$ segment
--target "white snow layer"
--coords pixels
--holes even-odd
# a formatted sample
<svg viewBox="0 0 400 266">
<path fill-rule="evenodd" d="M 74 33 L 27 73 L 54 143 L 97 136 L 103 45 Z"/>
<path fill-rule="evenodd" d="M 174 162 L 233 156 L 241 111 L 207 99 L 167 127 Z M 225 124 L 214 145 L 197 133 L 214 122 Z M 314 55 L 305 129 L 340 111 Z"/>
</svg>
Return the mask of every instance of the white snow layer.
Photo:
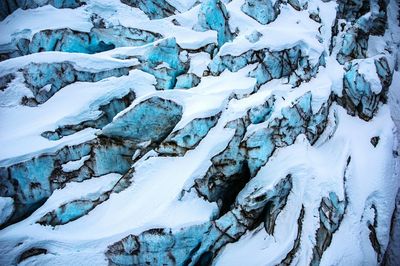
<svg viewBox="0 0 400 266">
<path fill-rule="evenodd" d="M 160 33 L 164 38 L 175 37 L 180 48 L 187 49 L 190 60 L 189 72 L 201 77 L 201 83 L 189 90 L 155 91 L 155 77 L 140 70 L 132 69 L 127 76 L 112 77 L 96 82 L 77 82 L 64 87 L 46 102 L 36 107 L 18 105 L 21 98 L 31 93 L 18 77 L 8 85 L 9 89 L 0 92 L 0 166 L 5 167 L 22 162 L 44 153 L 53 154 L 65 146 L 83 143 L 96 137 L 97 129 L 88 128 L 55 141 L 43 138 L 40 134 L 64 125 L 76 124 L 99 116 L 98 107 L 133 90 L 136 96 L 134 102 L 114 119 L 131 110 L 139 103 L 153 96 L 172 100 L 183 106 L 183 117 L 173 130 L 181 129 L 194 119 L 206 117 L 222 112 L 217 124 L 197 146 L 181 157 L 156 157 L 149 154 L 134 164 L 135 171 L 132 185 L 118 194 L 111 194 L 109 199 L 81 218 L 60 226 L 41 226 L 35 222 L 46 213 L 69 201 L 98 195 L 112 188 L 120 178 L 120 174 L 112 173 L 80 182 L 68 183 L 64 188 L 56 190 L 44 204 L 27 218 L 0 231 L 0 264 L 5 265 L 24 250 L 40 242 L 52 252 L 24 260 L 20 265 L 88 265 L 108 265 L 104 252 L 108 246 L 129 234 L 139 234 L 147 229 L 163 227 L 178 228 L 208 221 L 218 213 L 218 206 L 192 194 L 180 199 L 182 190 L 190 188 L 195 179 L 203 176 L 211 164 L 210 159 L 226 148 L 235 131 L 225 127 L 227 123 L 245 115 L 250 108 L 261 104 L 273 94 L 277 99 L 271 119 L 281 116 L 282 108 L 292 105 L 293 101 L 308 92 L 312 92 L 312 108 L 315 113 L 328 98 L 331 92 L 341 95 L 343 70 L 334 57 L 327 57 L 326 66 L 320 68 L 316 78 L 293 89 L 285 79 L 271 81 L 263 85 L 254 93 L 256 80 L 247 74 L 257 66 L 250 65 L 234 73 L 227 71 L 216 77 L 203 75 L 211 59 L 209 53 L 194 51 L 217 40 L 216 31 L 194 31 L 199 6 L 194 6 L 197 1 L 168 0 L 180 13 L 162 20 L 151 20 L 141 11 L 135 8 L 128 8 L 119 1 L 88 0 L 87 5 L 74 9 L 59 9 L 49 6 L 28 10 L 19 9 L 0 23 L 0 46 L 8 46 L 16 36 L 30 38 L 39 30 L 67 28 L 88 33 L 93 26 L 90 20 L 91 11 L 100 14 L 108 23 Z M 376 260 L 376 253 L 368 242 L 364 217 L 368 216 L 367 203 L 374 203 L 379 210 L 377 238 L 384 247 L 388 244 L 389 221 L 394 207 L 394 198 L 400 183 L 393 173 L 394 160 L 392 154 L 396 142 L 391 114 L 388 106 L 382 105 L 374 118 L 368 122 L 348 115 L 343 108 L 334 104 L 330 111 L 329 127 L 314 146 L 301 134 L 293 145 L 277 150 L 268 162 L 246 186 L 251 187 L 261 183 L 265 189 L 269 189 L 288 173 L 293 174 L 293 187 L 285 207 L 277 218 L 274 236 L 269 235 L 261 226 L 243 235 L 240 240 L 223 248 L 214 262 L 215 265 L 273 265 L 279 263 L 292 247 L 298 230 L 297 219 L 303 204 L 305 210 L 299 255 L 294 258 L 293 265 L 308 265 L 312 254 L 319 217 L 318 210 L 321 198 L 334 191 L 342 201 L 348 193 L 350 200 L 344 217 L 321 261 L 321 265 L 365 265 Z M 296 11 L 289 5 L 281 5 L 281 13 L 275 21 L 267 25 L 262 25 L 239 10 L 244 0 L 234 0 L 226 5 L 229 13 L 231 31 L 238 29 L 238 36 L 221 47 L 217 55 L 239 55 L 249 50 L 280 50 L 298 45 L 311 61 L 317 61 L 322 53 L 328 53 L 331 26 L 336 16 L 331 12 L 337 4 L 315 0 L 309 1 L 309 10 L 319 10 L 321 24 L 310 19 L 308 10 Z M 124 47 L 93 55 L 56 52 L 44 52 L 11 59 L 0 63 L 0 76 L 14 72 L 32 62 L 38 63 L 73 62 L 77 69 L 98 71 L 122 67 L 136 67 L 139 63 L 136 58 L 123 60 L 117 59 L 117 55 L 135 56 L 144 52 L 144 47 Z M 379 93 L 382 88 L 372 60 L 363 60 L 358 70 L 372 86 L 373 93 Z M 0 197 L 0 224 L 7 219 L 14 207 L 13 199 Z M 81 167 L 88 157 L 61 165 L 64 172 L 71 172 Z M 368 52 L 374 55 L 383 50 L 383 44 L 377 40 L 369 40 L 376 44 Z M 263 34 L 257 42 L 252 43 L 245 37 L 255 31 Z M 249 127 L 247 134 L 266 126 L 266 122 Z M 400 87 L 400 74 L 396 71 L 393 88 Z M 380 137 L 379 143 L 375 148 L 370 141 L 375 135 Z M 346 160 L 350 155 L 351 161 L 345 177 Z M 399 113 L 395 108 L 393 118 L 398 123 Z M 173 25 L 171 19 L 176 19 L 181 25 Z"/>
</svg>

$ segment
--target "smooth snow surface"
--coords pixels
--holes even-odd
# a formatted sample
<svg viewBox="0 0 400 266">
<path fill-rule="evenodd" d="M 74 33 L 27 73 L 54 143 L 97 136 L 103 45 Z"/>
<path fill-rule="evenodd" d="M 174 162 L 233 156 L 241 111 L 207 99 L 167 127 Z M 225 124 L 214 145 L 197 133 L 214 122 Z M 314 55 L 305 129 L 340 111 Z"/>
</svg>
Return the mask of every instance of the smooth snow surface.
<svg viewBox="0 0 400 266">
<path fill-rule="evenodd" d="M 151 6 L 159 2 L 174 8 L 173 15 L 154 20 L 138 7 L 132 7 L 118 0 L 86 0 L 84 5 L 74 8 L 57 8 L 51 5 L 24 10 L 19 8 L 0 22 L 0 171 L 0 265 L 110 265 L 110 246 L 131 234 L 137 236 L 150 229 L 164 228 L 166 232 L 177 232 L 195 225 L 214 225 L 227 216 L 222 207 L 242 209 L 242 216 L 217 239 L 226 242 L 204 265 L 280 265 L 291 252 L 290 265 L 379 265 L 384 259 L 385 251 L 399 246 L 399 229 L 390 233 L 396 195 L 399 191 L 400 85 L 399 56 L 400 30 L 396 19 L 397 3 L 393 0 L 388 4 L 388 25 L 383 36 L 369 35 L 364 55 L 356 57 L 356 47 L 342 65 L 337 59 L 346 44 L 344 37 L 355 23 L 339 19 L 344 27 L 332 36 L 340 2 L 318 0 L 266 1 L 278 6 L 279 12 L 275 20 L 265 25 L 243 12 L 242 7 L 247 0 L 191 0 L 139 1 Z M 247 226 L 246 206 L 264 199 L 253 198 L 256 192 L 266 197 L 286 176 L 291 176 L 291 187 L 284 204 L 278 208 L 273 235 L 263 227 L 268 214 L 263 212 L 255 227 Z M 52 31 L 70 28 L 74 32 L 108 34 L 110 43 L 98 41 L 107 48 L 94 53 L 64 52 L 60 47 L 70 45 L 75 48 L 74 38 L 53 36 Z M 168 130 L 156 128 L 160 140 L 145 136 L 140 141 L 121 137 L 132 133 L 128 129 L 139 127 L 145 134 L 158 123 L 150 118 L 165 116 L 165 123 L 169 123 L 168 110 L 180 115 Z M 314 261 L 315 246 L 321 245 L 316 231 L 340 216 L 340 221 L 321 257 Z M 343 77 L 355 63 L 366 85 L 365 91 L 347 92 Z M 333 195 L 345 209 L 334 217 L 322 217 L 321 202 Z M 53 48 L 38 52 L 22 51 L 23 43 L 42 31 L 48 31 L 39 43 Z M 216 3 L 223 5 L 227 12 L 225 24 L 201 14 L 201 10 Z M 234 197 L 226 207 L 223 194 L 213 201 L 201 189 L 213 190 L 224 182 Z M 139 255 L 152 257 L 165 247 L 155 243 L 156 236 L 147 238 Z M 67 222 L 55 225 L 39 223 L 47 214 L 55 224 L 57 215 L 68 217 Z M 233 36 L 220 46 L 220 31 L 210 29 L 221 26 Z M 46 253 L 21 259 L 21 255 L 33 248 L 45 249 Z M 70 215 L 67 208 L 71 202 L 88 204 L 83 214 L 72 205 Z M 139 42 L 129 46 L 113 43 L 112 38 L 119 38 Z M 31 68 L 46 65 L 40 77 L 32 78 Z M 106 131 L 115 124 L 122 125 L 117 137 Z M 390 89 L 381 74 L 387 70 L 393 77 Z M 376 62 L 385 57 L 389 69 L 379 69 Z M 35 87 L 47 75 L 53 75 L 46 85 Z M 364 108 L 371 112 L 371 117 L 364 118 L 360 110 Z M 199 27 L 199 19 L 204 19 L 209 29 Z M 211 180 L 202 187 L 198 183 L 207 176 Z M 24 104 L 25 99 L 36 99 L 35 105 Z M 238 175 L 246 182 L 232 185 Z M 125 248 L 122 258 L 134 256 Z M 198 242 L 206 245 L 211 233 Z M 56 90 L 52 86 L 61 80 L 65 82 Z M 159 260 L 152 261 L 155 266 L 163 263 L 161 254 Z M 137 110 L 146 110 L 130 121 Z M 193 246 L 193 256 L 202 257 Z M 55 65 L 62 65 L 61 70 L 51 70 Z M 371 239 L 378 241 L 379 253 Z M 284 59 L 274 57 L 281 52 Z"/>
</svg>

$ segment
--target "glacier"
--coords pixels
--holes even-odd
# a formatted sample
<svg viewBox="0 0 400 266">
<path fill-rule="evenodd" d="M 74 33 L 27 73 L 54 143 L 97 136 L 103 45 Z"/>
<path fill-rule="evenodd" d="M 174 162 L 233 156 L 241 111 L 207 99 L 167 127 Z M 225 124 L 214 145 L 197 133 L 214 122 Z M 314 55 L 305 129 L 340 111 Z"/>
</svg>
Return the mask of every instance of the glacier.
<svg viewBox="0 0 400 266">
<path fill-rule="evenodd" d="M 400 265 L 400 6 L 397 0 L 43 0 L 3 0 L 0 6 L 0 265 L 312 265 Z"/>
</svg>

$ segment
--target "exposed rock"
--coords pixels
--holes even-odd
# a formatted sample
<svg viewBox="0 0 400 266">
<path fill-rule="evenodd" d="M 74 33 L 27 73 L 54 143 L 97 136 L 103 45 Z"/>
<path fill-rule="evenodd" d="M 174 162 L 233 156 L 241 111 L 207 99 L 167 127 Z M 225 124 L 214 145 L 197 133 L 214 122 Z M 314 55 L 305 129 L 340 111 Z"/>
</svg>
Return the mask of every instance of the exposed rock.
<svg viewBox="0 0 400 266">
<path fill-rule="evenodd" d="M 292 261 L 296 254 L 299 249 L 300 245 L 300 241 L 302 233 L 303 226 L 303 222 L 305 211 L 304 204 L 301 209 L 299 217 L 297 221 L 297 226 L 298 226 L 296 239 L 294 240 L 293 247 L 283 260 L 278 264 L 276 265 L 283 266 L 287 266 L 291 265 Z"/>
<path fill-rule="evenodd" d="M 159 33 L 155 33 L 144 30 L 133 28 L 129 28 L 119 25 L 115 25 L 107 28 L 103 26 L 93 27 L 90 32 L 85 32 L 75 31 L 68 28 L 51 30 L 43 30 L 34 34 L 31 40 L 27 39 L 15 39 L 8 49 L 3 48 L 3 52 L 0 49 L 0 53 L 8 57 L 14 57 L 46 51 L 56 51 L 82 53 L 92 54 L 109 50 L 117 47 L 134 46 L 140 46 L 149 43 L 154 42 L 162 37 Z"/>
<path fill-rule="evenodd" d="M 377 235 L 378 220 L 378 215 L 376 206 L 373 204 L 372 203 L 371 208 L 373 211 L 374 216 L 373 217 L 373 221 L 368 220 L 368 228 L 370 232 L 369 235 L 369 239 L 373 248 L 375 251 L 377 255 L 377 259 L 378 263 L 380 263 L 382 259 L 381 245 L 379 242 Z"/>
<path fill-rule="evenodd" d="M 15 75 L 12 73 L 10 73 L 0 77 L 0 91 L 4 91 L 7 87 L 10 82 L 15 78 Z"/>
<path fill-rule="evenodd" d="M 65 136 L 67 136 L 89 127 L 94 128 L 102 129 L 105 125 L 109 124 L 116 115 L 121 111 L 128 107 L 132 103 L 135 98 L 135 95 L 133 91 L 131 91 L 121 98 L 115 98 L 111 100 L 107 103 L 99 106 L 100 115 L 96 119 L 92 120 L 86 120 L 78 124 L 71 124 L 60 126 L 56 130 L 43 132 L 41 135 L 46 138 L 50 140 L 58 140 Z"/>
<path fill-rule="evenodd" d="M 177 77 L 177 81 L 175 87 L 178 88 L 188 89 L 197 86 L 200 82 L 200 77 L 192 73 L 185 73 L 187 74 L 183 74 Z"/>
<path fill-rule="evenodd" d="M 144 12 L 150 19 L 161 19 L 170 16 L 174 15 L 176 11 L 176 9 L 165 0 L 121 0 L 121 2 L 132 7 L 138 8 Z"/>
<path fill-rule="evenodd" d="M 0 167 L 0 197 L 11 197 L 14 199 L 15 211 L 11 217 L 2 226 L 18 221 L 31 213 L 41 206 L 44 202 L 52 193 L 56 189 L 64 187 L 66 183 L 74 181 L 79 182 L 94 176 L 104 175 L 110 173 L 118 173 L 123 174 L 127 172 L 131 165 L 132 161 L 132 156 L 137 149 L 137 143 L 127 140 L 122 141 L 114 139 L 99 137 L 98 139 L 74 146 L 67 146 L 52 154 L 44 154 L 22 162 L 6 167 Z M 62 168 L 62 164 L 71 161 L 77 160 L 90 154 L 90 159 L 86 160 L 81 168 L 71 172 L 64 172 Z"/>
<path fill-rule="evenodd" d="M 345 209 L 347 204 L 346 201 L 340 201 L 335 193 L 331 192 L 328 197 L 325 197 L 322 199 L 319 211 L 320 222 L 320 226 L 316 233 L 316 244 L 313 250 L 313 256 L 310 265 L 319 265 L 321 257 L 324 252 L 329 246 L 332 240 L 333 235 L 339 227 L 344 215 Z"/>
<path fill-rule="evenodd" d="M 126 67 L 111 69 L 103 71 L 95 72 L 80 70 L 76 69 L 73 63 L 67 62 L 62 62 L 60 63 L 39 63 L 41 64 L 32 63 L 24 67 L 22 70 L 27 87 L 32 91 L 34 97 L 30 98 L 26 97 L 22 98 L 22 104 L 30 106 L 35 106 L 44 103 L 62 88 L 77 81 L 95 82 L 112 76 L 117 76 L 128 75 L 130 68 Z"/>
<path fill-rule="evenodd" d="M 193 149 L 197 146 L 202 139 L 206 136 L 211 128 L 215 126 L 221 113 L 219 113 L 213 116 L 204 118 L 197 118 L 188 123 L 186 126 L 181 129 L 170 134 L 160 145 L 156 150 L 160 153 L 161 156 L 174 156 L 176 155 L 181 156 L 185 154 L 187 150 Z"/>
<path fill-rule="evenodd" d="M 276 118 L 269 122 L 267 126 L 260 129 L 252 133 L 244 140 L 243 147 L 247 151 L 246 156 L 251 175 L 254 176 L 258 171 L 268 160 L 275 150 L 277 148 L 284 147 L 293 144 L 298 135 L 305 134 L 312 145 L 316 141 L 326 126 L 329 109 L 330 101 L 324 104 L 317 113 L 313 114 L 311 107 L 311 93 L 307 93 L 296 101 L 296 102 L 293 106 L 281 109 L 282 118 Z"/>
<path fill-rule="evenodd" d="M 400 233 L 399 235 L 400 229 L 400 189 L 399 189 L 396 196 L 395 207 L 395 208 L 392 215 L 391 221 L 391 225 L 390 236 L 388 246 L 385 253 L 383 258 L 382 265 L 389 266 L 394 266 L 399 264 L 400 262 L 400 257 L 398 253 L 398 251 L 400 247 Z"/>
<path fill-rule="evenodd" d="M 110 246 L 106 254 L 111 265 L 134 265 L 153 264 L 160 265 L 164 264 L 183 265 L 209 265 L 222 247 L 229 243 L 237 241 L 247 230 L 257 227 L 261 222 L 264 211 L 264 207 L 271 201 L 276 202 L 285 201 L 292 187 L 291 176 L 289 175 L 278 183 L 271 190 L 255 189 L 247 189 L 241 192 L 242 195 L 236 200 L 234 208 L 218 219 L 214 221 L 187 227 L 178 230 L 164 229 L 152 229 L 144 232 L 136 236 L 130 235 Z"/>
<path fill-rule="evenodd" d="M 225 55 L 216 57 L 209 65 L 209 69 L 213 75 L 218 75 L 227 68 L 230 71 L 235 72 L 249 64 L 259 63 L 256 69 L 250 73 L 250 76 L 257 78 L 257 84 L 261 85 L 273 79 L 278 79 L 283 77 L 287 77 L 290 83 L 294 86 L 298 86 L 303 81 L 307 81 L 317 74 L 319 66 L 325 65 L 323 53 L 321 55 L 319 60 L 314 66 L 309 60 L 308 56 L 302 56 L 301 47 L 299 46 L 294 46 L 294 47 L 280 51 L 271 51 L 267 48 L 256 51 L 250 50 L 238 56 Z"/>
<path fill-rule="evenodd" d="M 138 104 L 131 109 L 121 114 L 109 124 L 103 128 L 102 133 L 105 136 L 133 141 L 137 143 L 147 142 L 145 141 L 159 142 L 168 136 L 168 135 L 179 121 L 182 115 L 182 107 L 174 102 L 157 97 L 152 97 Z"/>
<path fill-rule="evenodd" d="M 181 60 L 179 56 L 180 48 L 177 44 L 175 38 L 169 38 L 161 41 L 151 46 L 143 56 L 139 57 L 139 59 L 141 62 L 140 69 L 155 76 L 157 81 L 156 88 L 160 90 L 164 90 L 173 89 L 176 84 L 178 76 L 186 72 L 189 66 L 188 62 L 184 63 Z"/>
<path fill-rule="evenodd" d="M 375 147 L 378 145 L 380 138 L 379 136 L 374 136 L 376 137 L 372 137 L 370 143 L 371 141 L 371 144 Z"/>
<path fill-rule="evenodd" d="M 361 118 L 367 121 L 370 120 L 377 111 L 380 103 L 385 103 L 387 99 L 387 92 L 391 83 L 391 70 L 385 57 L 380 57 L 375 59 L 366 59 L 366 61 L 353 62 L 347 71 L 344 75 L 342 97 L 338 99 L 338 103 L 344 107 L 345 107 L 349 114 L 353 115 L 357 115 Z M 372 60 L 374 63 L 375 69 L 371 69 L 371 71 L 376 71 L 376 78 L 371 73 L 367 76 L 360 72 L 361 65 Z"/>
<path fill-rule="evenodd" d="M 264 25 L 268 24 L 276 19 L 280 12 L 280 7 L 281 1 L 279 0 L 246 0 L 242 6 L 241 5 L 241 9 L 244 13 L 258 21 L 260 23 Z"/>
<path fill-rule="evenodd" d="M 38 248 L 34 247 L 25 251 L 21 254 L 19 259 L 18 262 L 19 263 L 31 257 L 36 256 L 42 254 L 47 254 L 47 250 L 43 248 Z"/>
</svg>

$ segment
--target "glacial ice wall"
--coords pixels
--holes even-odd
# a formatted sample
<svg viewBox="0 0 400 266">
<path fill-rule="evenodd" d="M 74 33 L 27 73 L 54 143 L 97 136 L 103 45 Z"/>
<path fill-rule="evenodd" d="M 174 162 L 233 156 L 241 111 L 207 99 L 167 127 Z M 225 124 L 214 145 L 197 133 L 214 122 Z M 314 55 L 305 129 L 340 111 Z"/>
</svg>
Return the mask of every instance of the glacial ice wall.
<svg viewBox="0 0 400 266">
<path fill-rule="evenodd" d="M 399 5 L 395 0 L 231 0 L 190 0 L 30 1 L 8 0 L 0 5 L 0 223 L 0 265 L 229 265 L 399 265 L 399 178 L 400 162 L 398 140 L 400 100 L 399 48 L 400 44 Z"/>
</svg>

